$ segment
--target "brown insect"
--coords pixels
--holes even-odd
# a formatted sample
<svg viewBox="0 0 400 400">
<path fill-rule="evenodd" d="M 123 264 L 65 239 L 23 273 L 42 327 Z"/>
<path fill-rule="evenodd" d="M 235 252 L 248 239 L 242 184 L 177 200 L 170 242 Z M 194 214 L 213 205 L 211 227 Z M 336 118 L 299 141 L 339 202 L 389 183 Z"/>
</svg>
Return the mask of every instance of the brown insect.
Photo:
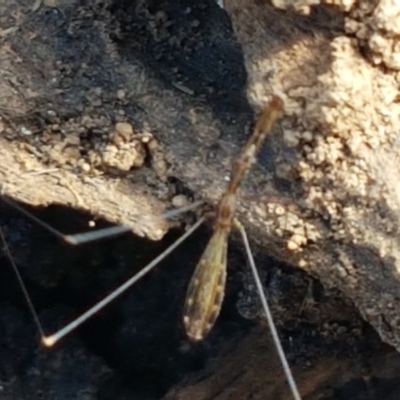
<svg viewBox="0 0 400 400">
<path fill-rule="evenodd" d="M 245 247 L 248 259 L 267 321 L 294 400 L 302 400 L 293 377 L 283 349 L 264 293 L 262 284 L 255 265 L 245 230 L 239 221 L 235 219 L 236 202 L 239 185 L 253 164 L 267 136 L 283 113 L 283 102 L 278 96 L 274 96 L 270 102 L 259 117 L 252 135 L 238 158 L 232 171 L 230 181 L 227 189 L 222 197 L 218 206 L 216 219 L 213 234 L 201 258 L 191 279 L 186 296 L 183 319 L 187 335 L 193 341 L 202 341 L 211 330 L 220 312 L 225 290 L 227 262 L 227 251 L 228 237 L 233 226 L 238 229 L 241 234 Z"/>
<path fill-rule="evenodd" d="M 293 396 L 297 400 L 301 399 L 283 350 L 263 289 L 252 255 L 245 230 L 235 216 L 237 193 L 241 182 L 253 164 L 266 138 L 283 112 L 283 101 L 277 96 L 273 96 L 271 101 L 262 112 L 258 119 L 252 134 L 237 160 L 232 171 L 229 184 L 218 205 L 214 227 L 214 232 L 196 268 L 189 285 L 185 301 L 183 321 L 187 335 L 193 341 L 202 341 L 211 330 L 220 312 L 224 296 L 227 268 L 227 252 L 228 238 L 232 227 L 237 228 L 241 234 L 244 242 L 247 255 L 256 285 L 267 320 Z M 42 343 L 49 348 L 119 296 L 150 271 L 163 259 L 177 247 L 199 227 L 204 221 L 206 217 L 202 217 L 186 232 L 179 239 L 139 272 L 102 300 L 73 321 L 57 332 L 49 336 L 45 335 L 28 293 L 16 266 L 11 257 L 0 228 L 0 236 L 3 242 L 28 304 L 42 338 Z M 108 228 L 98 231 L 75 235 L 64 235 L 37 218 L 13 202 L 5 200 L 10 204 L 59 237 L 71 244 L 78 244 L 125 232 L 130 228 L 123 226 Z M 180 212 L 198 207 L 200 203 L 195 203 Z M 167 213 L 170 217 L 180 210 Z"/>
<path fill-rule="evenodd" d="M 236 162 L 231 174 L 230 182 L 226 191 L 222 197 L 218 206 L 217 215 L 213 234 L 197 266 L 189 285 L 184 308 L 184 323 L 187 334 L 192 341 L 201 341 L 211 330 L 219 314 L 224 296 L 227 264 L 227 249 L 228 237 L 234 223 L 237 193 L 240 184 L 253 163 L 267 136 L 283 112 L 283 102 L 278 96 L 274 96 L 258 119 L 253 133 Z"/>
<path fill-rule="evenodd" d="M 219 314 L 224 296 L 226 278 L 228 237 L 234 224 L 243 233 L 243 229 L 235 217 L 236 202 L 239 185 L 254 162 L 259 151 L 267 136 L 283 112 L 283 101 L 277 96 L 273 96 L 272 100 L 265 108 L 259 117 L 252 134 L 237 160 L 232 171 L 229 184 L 218 205 L 215 222 L 214 232 L 198 264 L 188 287 L 184 309 L 184 324 L 188 337 L 193 341 L 202 341 L 211 330 Z M 174 243 L 138 273 L 79 317 L 54 334 L 49 336 L 42 335 L 42 341 L 45 346 L 51 346 L 65 336 L 124 292 L 152 269 L 198 228 L 204 221 L 206 217 L 202 217 Z M 64 235 L 34 216 L 23 208 L 7 198 L 2 199 L 60 238 L 73 245 L 80 244 L 128 231 L 130 227 L 120 226 L 74 235 Z M 31 310 L 34 315 L 34 308 L 30 301 L 16 266 L 14 266 L 15 271 Z M 199 206 L 199 202 L 179 210 L 166 213 L 170 216 L 178 212 L 182 212 Z M 41 326 L 36 315 L 35 320 L 41 333 L 43 333 Z"/>
</svg>

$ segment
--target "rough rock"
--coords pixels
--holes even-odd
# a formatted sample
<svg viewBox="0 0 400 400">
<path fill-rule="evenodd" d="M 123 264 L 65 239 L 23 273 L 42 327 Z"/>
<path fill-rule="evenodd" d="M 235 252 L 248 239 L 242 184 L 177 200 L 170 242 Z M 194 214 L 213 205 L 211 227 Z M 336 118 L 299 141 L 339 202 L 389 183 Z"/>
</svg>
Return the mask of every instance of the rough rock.
<svg viewBox="0 0 400 400">
<path fill-rule="evenodd" d="M 84 5 L 73 2 L 14 2 L 10 0 L 0 6 L 1 35 L 1 119 L 0 174 L 3 194 L 33 205 L 57 203 L 92 212 L 114 222 L 130 225 L 136 233 L 154 238 L 160 237 L 167 228 L 166 223 L 145 227 L 142 215 L 159 215 L 170 199 L 168 180 L 172 178 L 201 199 L 215 204 L 224 188 L 232 160 L 244 141 L 252 114 L 244 99 L 244 77 L 240 50 L 230 35 L 226 14 L 215 6 L 203 29 L 216 28 L 206 41 L 199 41 L 199 22 L 195 15 L 202 12 L 201 7 L 188 8 L 178 24 L 171 23 L 168 13 L 133 2 L 128 13 L 116 4 L 88 1 Z M 400 349 L 398 279 L 399 258 L 398 233 L 399 200 L 397 187 L 399 122 L 397 57 L 398 35 L 396 2 L 365 2 L 311 7 L 308 15 L 274 9 L 264 2 L 226 1 L 225 6 L 243 50 L 248 77 L 247 94 L 256 113 L 273 92 L 281 95 L 286 104 L 285 117 L 267 144 L 257 166 L 244 186 L 239 215 L 259 249 L 317 276 L 326 286 L 338 288 L 355 303 L 367 321 L 371 322 L 385 341 Z M 132 124 L 133 136 L 116 135 L 118 122 Z M 163 77 L 154 65 L 160 60 L 173 68 Z M 154 163 L 134 171 L 143 160 L 143 150 Z M 128 149 L 133 149 L 139 159 L 126 159 Z M 144 50 L 150 41 L 154 46 L 150 57 Z"/>
<path fill-rule="evenodd" d="M 287 242 L 273 255 L 314 274 L 328 287 L 337 287 L 354 302 L 366 320 L 374 326 L 384 340 L 400 349 L 399 281 L 398 272 L 400 267 L 399 226 L 399 157 L 400 107 L 398 101 L 399 80 L 398 75 L 399 18 L 400 6 L 397 2 L 380 1 L 351 3 L 339 2 L 333 6 L 321 5 L 309 8 L 307 16 L 293 10 L 278 10 L 264 2 L 227 0 L 224 4 L 243 49 L 248 77 L 248 98 L 256 111 L 263 107 L 272 93 L 280 94 L 286 105 L 286 114 L 275 142 L 277 149 L 275 163 L 276 181 L 281 181 L 283 189 L 278 189 L 279 213 L 267 198 L 265 206 L 255 205 L 248 207 L 250 219 L 258 213 L 261 231 L 270 236 L 273 245 L 283 239 Z M 285 8 L 290 2 L 282 3 L 278 6 Z"/>
</svg>

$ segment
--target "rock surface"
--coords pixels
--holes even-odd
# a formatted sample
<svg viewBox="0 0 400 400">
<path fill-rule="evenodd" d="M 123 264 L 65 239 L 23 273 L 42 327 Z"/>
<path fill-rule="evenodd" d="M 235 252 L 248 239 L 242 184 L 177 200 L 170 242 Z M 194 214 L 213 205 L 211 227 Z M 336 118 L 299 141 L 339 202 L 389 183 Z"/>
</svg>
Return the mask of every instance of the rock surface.
<svg viewBox="0 0 400 400">
<path fill-rule="evenodd" d="M 400 349 L 399 281 L 400 257 L 398 216 L 400 207 L 398 187 L 399 163 L 400 106 L 398 102 L 399 78 L 397 60 L 400 41 L 398 33 L 400 5 L 391 1 L 360 2 L 349 4 L 341 2 L 334 6 L 299 7 L 307 16 L 291 10 L 277 10 L 264 2 L 227 0 L 224 4 L 243 49 L 248 77 L 248 99 L 256 110 L 264 105 L 272 93 L 280 94 L 286 103 L 286 115 L 280 126 L 279 138 L 275 141 L 277 152 L 274 163 L 276 179 L 284 183 L 286 190 L 278 189 L 280 203 L 287 199 L 289 206 L 280 206 L 278 218 L 270 218 L 274 210 L 267 198 L 265 208 L 255 204 L 249 218 L 258 214 L 264 226 L 260 228 L 265 235 L 270 235 L 272 243 L 278 243 L 281 238 L 286 239 L 286 251 L 282 248 L 274 254 L 277 258 L 298 266 L 318 277 L 327 287 L 337 287 L 354 302 L 366 320 L 374 326 L 384 340 Z M 280 7 L 286 7 L 289 3 L 281 2 Z"/>
<path fill-rule="evenodd" d="M 398 159 L 398 75 L 396 46 L 398 42 L 396 2 L 364 2 L 307 8 L 309 1 L 299 2 L 299 11 L 278 10 L 262 2 L 225 0 L 225 12 L 211 1 L 197 2 L 90 1 L 5 1 L 0 5 L 0 174 L 2 194 L 31 205 L 59 204 L 72 210 L 84 210 L 115 223 L 127 223 L 138 236 L 160 239 L 168 229 L 169 222 L 145 217 L 159 214 L 182 194 L 215 203 L 223 191 L 233 158 L 245 141 L 253 116 L 273 92 L 282 96 L 286 104 L 285 117 L 272 135 L 244 187 L 238 211 L 260 253 L 268 254 L 316 276 L 328 288 L 339 288 L 387 342 L 399 348 L 398 313 Z M 220 345 L 248 327 L 243 321 L 230 323 L 203 347 L 189 350 L 177 323 L 189 273 L 187 266 L 198 258 L 177 253 L 174 266 L 181 264 L 170 290 L 165 289 L 169 280 L 161 273 L 158 283 L 140 290 L 100 327 L 115 326 L 97 345 L 108 355 L 101 355 L 133 385 L 136 396 L 156 373 L 159 387 L 142 398 L 156 398 L 190 370 L 198 370 Z M 372 347 L 353 308 L 345 302 L 301 319 L 307 284 L 303 276 L 299 285 L 282 285 L 281 275 L 267 262 L 263 268 L 271 298 L 285 292 L 284 306 L 277 300 L 274 310 L 289 356 L 301 365 L 308 365 L 301 353 L 315 355 L 308 342 L 323 346 L 322 365 L 340 349 L 357 360 L 357 343 Z M 77 305 L 77 314 L 116 283 L 121 267 L 126 273 L 137 260 L 130 250 L 145 247 L 143 242 L 119 242 L 110 257 L 106 246 L 66 252 L 47 237 L 18 258 L 26 275 L 34 284 L 63 291 L 66 287 L 86 299 Z M 228 294 L 225 308 L 256 318 L 260 310 L 251 306 L 253 286 L 235 282 L 238 275 L 231 272 L 235 285 L 246 291 L 241 302 Z M 95 396 L 93 387 L 109 377 L 109 366 L 99 362 L 99 370 L 87 380 L 88 398 Z M 249 343 L 245 335 L 234 364 L 228 360 L 228 371 L 236 371 Z M 89 373 L 97 358 L 83 350 L 76 350 Z M 50 219 L 53 224 L 66 225 L 74 219 L 65 211 Z M 90 275 L 104 257 L 104 268 L 94 284 Z M 319 394 L 318 366 L 309 384 Z M 245 394 L 254 382 L 247 378 L 237 383 Z M 125 398 L 117 389 L 106 388 L 110 398 Z M 230 260 L 234 272 L 245 262 L 239 258 Z M 18 367 L 3 378 L 8 384 Z M 71 276 L 65 272 L 71 264 L 75 266 Z M 325 382 L 337 375 L 334 367 Z M 232 34 L 231 20 L 240 46 Z M 202 391 L 205 400 L 214 394 Z M 210 378 L 219 379 L 215 368 Z M 353 368 L 343 361 L 344 370 Z M 166 296 L 147 296 L 158 292 Z M 31 377 L 29 366 L 24 376 Z M 115 321 L 124 320 L 117 329 Z M 262 397 L 263 389 L 254 392 Z"/>
</svg>

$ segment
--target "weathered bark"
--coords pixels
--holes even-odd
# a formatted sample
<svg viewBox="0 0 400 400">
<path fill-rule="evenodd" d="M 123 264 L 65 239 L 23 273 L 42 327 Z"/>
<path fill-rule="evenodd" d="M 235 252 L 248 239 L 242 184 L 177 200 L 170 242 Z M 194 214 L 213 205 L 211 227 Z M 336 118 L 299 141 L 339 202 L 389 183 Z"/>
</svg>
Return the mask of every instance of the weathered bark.
<svg viewBox="0 0 400 400">
<path fill-rule="evenodd" d="M 398 159 L 400 126 L 398 96 L 398 55 L 400 20 L 400 6 L 391 1 L 359 2 L 351 8 L 339 3 L 337 8 L 323 8 L 307 17 L 288 11 L 279 11 L 262 2 L 228 0 L 224 3 L 244 52 L 248 79 L 248 98 L 257 110 L 273 92 L 280 94 L 286 101 L 286 117 L 281 125 L 280 153 L 275 160 L 277 175 L 289 188 L 288 192 L 299 208 L 283 207 L 278 218 L 270 218 L 267 211 L 260 211 L 264 225 L 261 230 L 270 234 L 274 244 L 283 236 L 287 238 L 287 249 L 275 254 L 280 259 L 299 266 L 317 276 L 325 285 L 337 287 L 354 302 L 366 320 L 373 324 L 383 339 L 400 349 L 399 278 L 400 259 L 399 234 L 399 163 Z M 280 190 L 279 199 L 287 197 Z"/>
<path fill-rule="evenodd" d="M 218 356 L 213 359 L 201 373 L 189 375 L 180 385 L 169 392 L 162 400 L 184 400 L 189 398 L 193 400 L 221 400 L 250 398 L 255 400 L 268 399 L 292 399 L 288 386 L 274 348 L 269 342 L 265 330 L 258 328 L 251 331 L 246 337 L 225 343 Z M 398 399 L 398 375 L 396 371 L 400 362 L 400 358 L 397 352 L 386 352 L 381 349 L 371 355 L 372 362 L 370 371 L 365 370 L 362 359 L 352 360 L 344 355 L 321 355 L 316 363 L 310 362 L 308 368 L 298 364 L 293 370 L 302 398 L 308 400 L 347 398 L 359 399 L 372 398 Z"/>
<path fill-rule="evenodd" d="M 349 14 L 339 7 L 304 16 L 288 11 L 277 11 L 263 2 L 227 1 L 225 5 L 243 49 L 248 77 L 248 97 L 256 112 L 273 91 L 282 96 L 286 104 L 285 118 L 267 144 L 266 150 L 245 186 L 239 213 L 253 240 L 264 251 L 291 265 L 300 267 L 316 276 L 327 286 L 338 288 L 355 303 L 365 318 L 374 325 L 384 340 L 400 349 L 399 312 L 399 268 L 398 219 L 400 202 L 398 193 L 399 109 L 397 102 L 398 72 L 375 64 L 379 61 L 388 68 L 396 68 L 395 54 L 378 57 L 376 47 L 370 60 L 364 57 L 360 47 L 372 43 L 364 34 L 360 40 L 353 38 L 355 32 L 388 31 L 379 21 L 383 20 L 377 13 L 385 9 L 383 1 L 366 16 L 354 10 Z M 3 30 L 2 85 L 2 122 L 0 170 L 3 194 L 33 204 L 57 203 L 85 209 L 119 223 L 130 224 L 135 231 L 154 237 L 162 231 L 159 226 L 143 230 L 143 223 L 136 215 L 159 213 L 161 206 L 148 207 L 147 201 L 165 187 L 163 182 L 154 183 L 154 173 L 146 174 L 146 193 L 137 185 L 135 173 L 102 174 L 103 151 L 113 140 L 113 122 L 128 119 L 141 133 L 149 128 L 162 144 L 169 164 L 168 176 L 178 178 L 200 198 L 215 204 L 223 190 L 233 157 L 244 140 L 244 126 L 250 119 L 240 91 L 240 83 L 218 78 L 226 93 L 201 103 L 191 96 L 191 85 L 202 94 L 202 82 L 188 81 L 184 86 L 173 83 L 168 88 L 135 56 L 121 55 L 109 36 L 106 17 L 100 12 L 91 15 L 94 35 L 86 37 L 87 24 L 72 4 L 58 5 L 73 22 L 69 25 L 69 41 L 60 46 L 60 36 L 55 41 L 53 27 L 61 36 L 64 25 L 57 26 L 50 14 L 33 14 L 28 1 L 13 32 L 6 25 Z M 82 151 L 82 138 L 57 148 L 56 144 L 74 134 L 75 125 L 84 126 L 80 113 L 105 117 L 106 123 L 92 147 L 101 160 L 97 163 Z M 40 114 L 57 108 L 57 123 L 42 123 L 37 134 L 22 136 L 31 122 L 43 121 Z M 231 63 L 226 77 L 240 71 L 239 57 L 230 59 L 221 52 L 214 56 Z M 215 36 L 213 46 L 222 41 L 227 54 L 236 49 L 231 41 Z M 62 169 L 49 176 L 28 174 L 52 166 Z M 79 150 L 77 159 L 69 158 L 65 149 L 74 146 Z M 9 72 L 25 77 L 23 82 L 7 79 Z M 118 98 L 117 92 L 122 87 L 129 99 Z M 396 43 L 398 32 L 393 28 L 389 40 Z M 90 166 L 90 177 L 82 166 L 81 158 Z M 226 109 L 217 108 L 228 97 Z M 61 72 L 59 61 L 66 59 L 66 64 Z M 18 107 L 19 115 L 9 111 Z M 92 94 L 93 87 L 103 89 Z M 77 41 L 69 49 L 72 38 Z M 63 157 L 53 156 L 58 151 Z M 233 116 L 227 124 L 227 115 Z"/>
</svg>

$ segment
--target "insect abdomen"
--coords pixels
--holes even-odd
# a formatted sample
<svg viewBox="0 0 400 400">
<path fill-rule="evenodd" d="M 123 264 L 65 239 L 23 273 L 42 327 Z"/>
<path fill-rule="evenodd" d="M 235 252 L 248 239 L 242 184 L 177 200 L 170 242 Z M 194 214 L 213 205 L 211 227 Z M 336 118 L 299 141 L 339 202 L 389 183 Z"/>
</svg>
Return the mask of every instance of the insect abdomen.
<svg viewBox="0 0 400 400">
<path fill-rule="evenodd" d="M 226 277 L 227 249 L 227 237 L 230 231 L 224 230 L 214 234 L 207 246 L 197 266 L 193 276 L 190 282 L 186 297 L 184 309 L 184 323 L 187 334 L 192 341 L 201 341 L 209 332 L 212 328 L 220 312 L 224 296 Z"/>
</svg>

